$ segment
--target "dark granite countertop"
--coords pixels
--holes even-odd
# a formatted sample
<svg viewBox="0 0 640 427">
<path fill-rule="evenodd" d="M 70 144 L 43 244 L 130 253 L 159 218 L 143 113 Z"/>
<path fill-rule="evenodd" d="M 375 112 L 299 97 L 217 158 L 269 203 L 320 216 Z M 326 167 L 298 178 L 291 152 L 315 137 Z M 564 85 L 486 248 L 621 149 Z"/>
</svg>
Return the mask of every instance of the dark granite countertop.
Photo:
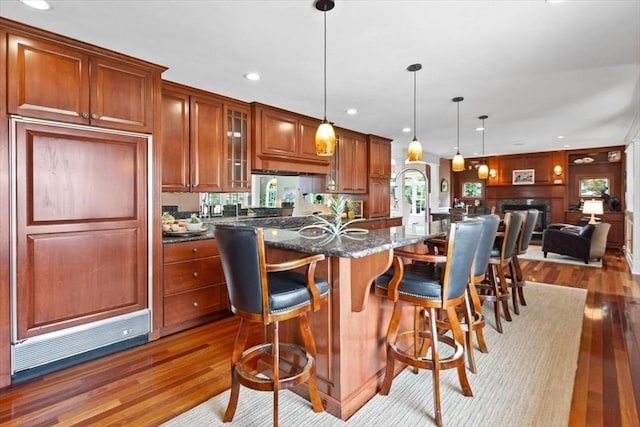
<svg viewBox="0 0 640 427">
<path fill-rule="evenodd" d="M 423 242 L 428 236 L 425 232 L 425 225 L 411 225 L 372 230 L 365 234 L 358 234 L 354 233 L 337 237 L 327 234 L 302 234 L 295 231 L 280 229 L 265 229 L 265 242 L 267 246 L 306 253 L 323 254 L 329 256 L 348 258 L 360 258 L 387 250 L 415 243 Z"/>
<path fill-rule="evenodd" d="M 217 221 L 205 221 L 208 229 L 205 233 L 175 236 L 164 236 L 162 242 L 166 244 L 201 240 L 214 238 L 214 232 L 215 224 L 220 222 L 261 227 L 265 228 L 265 241 L 268 246 L 307 253 L 318 253 L 330 256 L 353 258 L 359 258 L 390 249 L 424 241 L 426 237 L 424 225 L 401 226 L 383 229 L 369 230 L 367 234 L 354 233 L 344 236 L 337 237 L 327 234 L 316 233 L 312 231 L 301 234 L 297 232 L 298 228 L 317 222 L 313 216 L 303 216 L 301 217 L 282 217 L 253 219 L 249 217 L 241 217 L 232 221 L 228 218 Z M 357 227 L 357 222 L 353 225 Z"/>
</svg>

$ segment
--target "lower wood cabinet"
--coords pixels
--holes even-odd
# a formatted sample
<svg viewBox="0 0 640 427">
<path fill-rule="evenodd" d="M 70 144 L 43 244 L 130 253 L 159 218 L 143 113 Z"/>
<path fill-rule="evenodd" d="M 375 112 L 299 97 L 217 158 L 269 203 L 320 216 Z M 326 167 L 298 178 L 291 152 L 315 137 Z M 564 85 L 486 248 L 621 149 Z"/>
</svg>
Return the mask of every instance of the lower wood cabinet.
<svg viewBox="0 0 640 427">
<path fill-rule="evenodd" d="M 199 325 L 229 314 L 229 307 L 225 279 L 215 239 L 165 244 L 163 250 L 163 326 L 161 335 L 165 335 Z"/>
<path fill-rule="evenodd" d="M 624 213 L 620 212 L 605 212 L 604 214 L 596 216 L 603 222 L 611 223 L 611 227 L 607 237 L 607 247 L 621 249 L 624 243 Z M 587 216 L 581 212 L 565 211 L 565 222 L 569 224 L 580 225 L 585 225 L 588 220 Z"/>
</svg>

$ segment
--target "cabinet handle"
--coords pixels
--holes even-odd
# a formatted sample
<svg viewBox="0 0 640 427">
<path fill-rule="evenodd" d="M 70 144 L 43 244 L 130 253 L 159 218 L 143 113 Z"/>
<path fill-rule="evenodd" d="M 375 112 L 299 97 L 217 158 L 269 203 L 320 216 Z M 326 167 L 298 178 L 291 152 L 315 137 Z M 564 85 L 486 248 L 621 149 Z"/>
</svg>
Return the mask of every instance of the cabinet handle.
<svg viewBox="0 0 640 427">
<path fill-rule="evenodd" d="M 195 302 L 192 302 L 192 306 L 197 308 L 199 305 L 197 301 L 193 301 Z"/>
<path fill-rule="evenodd" d="M 198 249 L 199 248 L 196 247 L 192 248 L 192 252 L 195 253 L 199 252 L 198 251 Z"/>
<path fill-rule="evenodd" d="M 98 119 L 99 118 L 98 114 L 94 113 L 90 116 L 94 119 Z"/>
<path fill-rule="evenodd" d="M 196 271 L 195 270 L 192 274 L 192 276 L 197 278 L 199 275 L 200 274 Z"/>
<path fill-rule="evenodd" d="M 83 112 L 82 115 L 83 118 L 88 119 L 89 117 L 89 113 L 87 112 Z"/>
</svg>

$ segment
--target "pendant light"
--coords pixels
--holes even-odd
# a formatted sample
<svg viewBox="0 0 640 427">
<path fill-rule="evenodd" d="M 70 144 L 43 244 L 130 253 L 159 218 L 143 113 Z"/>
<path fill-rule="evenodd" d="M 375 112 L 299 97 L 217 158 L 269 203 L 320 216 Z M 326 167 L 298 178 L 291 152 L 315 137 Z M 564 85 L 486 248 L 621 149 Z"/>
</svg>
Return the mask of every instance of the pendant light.
<svg viewBox="0 0 640 427">
<path fill-rule="evenodd" d="M 334 154 L 336 145 L 336 138 L 335 131 L 331 123 L 327 121 L 326 114 L 326 92 L 327 94 L 326 85 L 326 32 L 326 12 L 331 10 L 334 8 L 335 4 L 333 0 L 317 0 L 315 4 L 316 9 L 323 12 L 324 18 L 324 113 L 324 117 L 315 134 L 315 142 L 316 154 L 319 156 L 331 156 Z"/>
<path fill-rule="evenodd" d="M 489 175 L 489 171 L 488 166 L 485 159 L 483 158 L 482 162 L 478 169 L 478 179 L 487 179 Z M 484 121 L 489 117 L 486 115 L 482 115 L 478 117 L 482 122 L 482 156 L 484 157 L 485 151 L 485 126 Z"/>
<path fill-rule="evenodd" d="M 464 157 L 460 154 L 459 149 L 459 133 L 460 129 L 459 120 L 459 103 L 465 99 L 462 97 L 456 97 L 451 100 L 457 104 L 457 151 L 456 155 L 452 158 L 452 170 L 456 172 L 465 171 Z"/>
<path fill-rule="evenodd" d="M 413 110 L 413 126 L 414 134 L 413 139 L 410 143 L 408 147 L 408 157 L 407 162 L 421 162 L 423 158 L 423 153 L 421 144 L 418 140 L 416 134 L 416 72 L 422 69 L 421 64 L 418 63 L 407 66 L 407 70 L 414 73 L 414 82 L 413 93 L 414 97 Z"/>
</svg>

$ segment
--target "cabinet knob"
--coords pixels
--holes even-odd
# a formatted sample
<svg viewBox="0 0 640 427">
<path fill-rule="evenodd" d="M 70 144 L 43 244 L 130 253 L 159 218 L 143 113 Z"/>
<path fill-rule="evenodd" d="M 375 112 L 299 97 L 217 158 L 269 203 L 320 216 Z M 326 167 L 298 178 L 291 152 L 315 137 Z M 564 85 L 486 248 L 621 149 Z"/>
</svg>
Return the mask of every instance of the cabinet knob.
<svg viewBox="0 0 640 427">
<path fill-rule="evenodd" d="M 98 119 L 99 118 L 98 114 L 94 113 L 90 116 L 94 119 Z"/>
<path fill-rule="evenodd" d="M 195 302 L 192 302 L 192 306 L 194 307 L 198 307 L 199 305 L 197 301 L 193 301 Z"/>
<path fill-rule="evenodd" d="M 83 112 L 82 115 L 83 118 L 88 119 L 89 117 L 89 113 L 87 112 Z"/>
<path fill-rule="evenodd" d="M 199 252 L 198 251 L 198 249 L 199 248 L 196 247 L 192 248 L 192 252 L 195 253 Z"/>
<path fill-rule="evenodd" d="M 192 274 L 193 277 L 198 277 L 199 275 L 200 274 L 196 271 L 195 270 Z"/>
</svg>

